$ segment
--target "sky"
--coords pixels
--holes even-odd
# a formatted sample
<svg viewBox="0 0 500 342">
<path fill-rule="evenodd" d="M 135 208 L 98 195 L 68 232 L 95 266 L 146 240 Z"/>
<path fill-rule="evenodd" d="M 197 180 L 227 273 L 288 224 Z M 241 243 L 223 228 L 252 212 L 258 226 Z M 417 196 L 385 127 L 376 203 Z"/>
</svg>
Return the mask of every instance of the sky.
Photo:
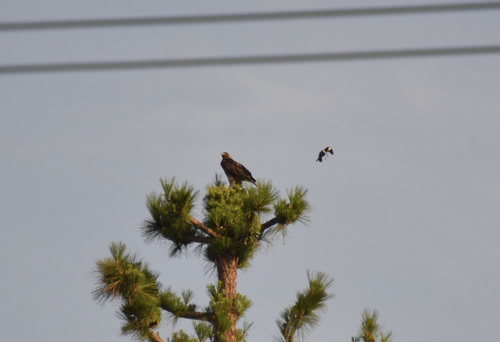
<svg viewBox="0 0 500 342">
<path fill-rule="evenodd" d="M 292 63 L 164 69 L 23 74 L 0 74 L 1 217 L 0 264 L 3 275 L 0 285 L 0 340 L 54 341 L 132 341 L 131 337 L 121 335 L 116 303 L 101 305 L 93 301 L 95 260 L 109 256 L 109 243 L 122 241 L 161 274 L 160 282 L 178 292 L 191 288 L 200 307 L 208 304 L 206 285 L 215 280 L 198 255 L 169 258 L 167 243 L 146 243 L 139 228 L 148 215 L 145 203 L 147 194 L 160 191 L 160 177 L 190 182 L 201 194 L 222 173 L 220 152 L 227 151 L 259 180 L 272 182 L 282 195 L 297 185 L 305 186 L 312 209 L 307 223 L 289 226 L 287 237 L 261 250 L 247 270 L 239 272 L 238 291 L 254 301 L 245 318 L 254 323 L 247 341 L 271 341 L 279 333 L 274 321 L 307 285 L 307 270 L 324 272 L 334 279 L 331 298 L 318 326 L 304 340 L 347 342 L 357 333 L 363 309 L 377 309 L 383 330 L 394 332 L 394 341 L 493 341 L 500 312 L 500 231 L 500 96 L 500 54 L 309 63 Z M 483 45 L 498 45 L 500 10 L 465 12 L 193 25 L 0 32 L 0 65 L 261 55 Z M 430 1 L 254 1 L 250 2 L 118 1 L 2 0 L 0 22 L 216 14 L 434 3 Z M 176 329 L 190 330 L 191 322 L 172 324 L 165 319 L 158 330 L 165 340 Z M 318 152 L 328 145 L 336 152 L 322 163 L 315 162 Z M 200 205 L 193 214 L 201 219 Z"/>
</svg>

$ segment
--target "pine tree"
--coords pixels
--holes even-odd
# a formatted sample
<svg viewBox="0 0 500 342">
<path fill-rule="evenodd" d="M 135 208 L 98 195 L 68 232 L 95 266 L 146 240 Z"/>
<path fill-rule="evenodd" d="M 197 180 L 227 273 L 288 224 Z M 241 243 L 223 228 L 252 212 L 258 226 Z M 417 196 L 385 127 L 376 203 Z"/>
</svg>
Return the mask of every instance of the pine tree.
<svg viewBox="0 0 500 342">
<path fill-rule="evenodd" d="M 95 301 L 101 302 L 115 299 L 121 302 L 119 313 L 124 322 L 121 329 L 124 334 L 133 334 L 141 339 L 158 342 L 163 341 L 156 329 L 162 318 L 162 312 L 174 319 L 189 319 L 194 321 L 195 336 L 189 336 L 183 331 L 175 332 L 168 341 L 204 341 L 223 342 L 244 341 L 249 325 L 237 329 L 237 324 L 252 303 L 247 297 L 237 292 L 237 270 L 247 268 L 262 244 L 272 242 L 277 237 L 285 236 L 289 225 L 307 220 L 309 205 L 306 199 L 306 190 L 300 186 L 288 191 L 286 199 L 280 198 L 278 192 L 270 182 L 259 182 L 256 187 L 226 186 L 217 176 L 215 182 L 207 187 L 202 203 L 203 220 L 199 221 L 193 215 L 198 193 L 189 183 L 178 184 L 174 179 L 161 179 L 162 194 L 152 193 L 147 198 L 148 217 L 141 228 L 146 241 L 165 240 L 169 243 L 171 256 L 200 251 L 206 262 L 213 267 L 217 275 L 217 283 L 207 285 L 210 300 L 208 306 L 200 307 L 192 302 L 194 295 L 191 290 L 184 290 L 180 295 L 161 285 L 157 273 L 149 269 L 148 265 L 134 255 L 127 253 L 124 243 L 112 243 L 110 247 L 111 256 L 96 261 L 97 286 L 94 292 Z M 278 324 L 284 341 L 293 342 L 295 335 L 314 326 L 318 320 L 317 312 L 324 309 L 325 302 L 330 296 L 326 291 L 333 282 L 322 273 L 312 275 L 308 273 L 310 287 L 298 295 L 296 304 L 285 310 Z"/>
</svg>

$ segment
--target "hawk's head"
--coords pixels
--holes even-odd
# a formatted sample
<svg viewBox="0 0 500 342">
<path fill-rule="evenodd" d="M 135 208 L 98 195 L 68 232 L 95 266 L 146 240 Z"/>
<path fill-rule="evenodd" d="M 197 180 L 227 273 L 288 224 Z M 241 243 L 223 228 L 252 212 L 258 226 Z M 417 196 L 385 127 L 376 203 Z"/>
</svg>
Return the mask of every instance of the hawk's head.
<svg viewBox="0 0 500 342">
<path fill-rule="evenodd" d="M 223 159 L 231 159 L 231 158 L 230 154 L 226 152 L 222 152 L 221 155 Z"/>
</svg>

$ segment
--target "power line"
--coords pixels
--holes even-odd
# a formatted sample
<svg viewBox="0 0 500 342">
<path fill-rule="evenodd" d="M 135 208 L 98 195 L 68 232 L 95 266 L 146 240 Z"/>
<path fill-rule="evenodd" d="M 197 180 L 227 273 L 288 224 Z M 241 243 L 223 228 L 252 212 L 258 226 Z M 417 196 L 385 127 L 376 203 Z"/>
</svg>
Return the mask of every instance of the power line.
<svg viewBox="0 0 500 342">
<path fill-rule="evenodd" d="M 172 68 L 200 67 L 245 65 L 312 62 L 371 60 L 402 58 L 456 56 L 494 54 L 500 53 L 500 45 L 453 47 L 443 48 L 424 48 L 370 51 L 302 54 L 247 56 L 225 57 L 193 58 L 135 61 L 84 62 L 80 63 L 27 64 L 23 65 L 10 65 L 0 66 L 0 74 L 20 74 L 86 71 L 106 71 Z"/>
<path fill-rule="evenodd" d="M 310 10 L 298 11 L 270 12 L 203 15 L 135 18 L 67 20 L 0 23 L 0 31 L 16 31 L 58 29 L 91 28 L 98 28 L 128 26 L 163 25 L 186 24 L 219 23 L 229 22 L 258 21 L 300 19 L 311 19 L 322 18 L 385 15 L 414 14 L 481 10 L 500 9 L 500 2 L 483 2 L 471 3 L 395 6 L 337 9 Z"/>
</svg>

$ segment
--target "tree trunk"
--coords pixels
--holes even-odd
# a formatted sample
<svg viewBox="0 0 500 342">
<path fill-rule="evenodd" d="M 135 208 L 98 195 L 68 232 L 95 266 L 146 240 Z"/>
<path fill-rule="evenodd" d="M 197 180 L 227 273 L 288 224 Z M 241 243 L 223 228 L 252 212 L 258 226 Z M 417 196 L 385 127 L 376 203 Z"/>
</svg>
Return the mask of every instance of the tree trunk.
<svg viewBox="0 0 500 342">
<path fill-rule="evenodd" d="M 223 256 L 218 259 L 217 265 L 218 279 L 222 284 L 222 288 L 225 294 L 225 298 L 230 298 L 234 300 L 236 299 L 237 291 L 236 292 L 237 276 L 237 268 L 239 260 L 238 256 L 227 255 L 229 256 Z M 231 328 L 223 332 L 221 337 L 223 342 L 234 342 L 236 339 L 236 328 L 237 314 L 235 310 L 234 302 L 230 310 L 229 318 L 231 321 Z"/>
</svg>

